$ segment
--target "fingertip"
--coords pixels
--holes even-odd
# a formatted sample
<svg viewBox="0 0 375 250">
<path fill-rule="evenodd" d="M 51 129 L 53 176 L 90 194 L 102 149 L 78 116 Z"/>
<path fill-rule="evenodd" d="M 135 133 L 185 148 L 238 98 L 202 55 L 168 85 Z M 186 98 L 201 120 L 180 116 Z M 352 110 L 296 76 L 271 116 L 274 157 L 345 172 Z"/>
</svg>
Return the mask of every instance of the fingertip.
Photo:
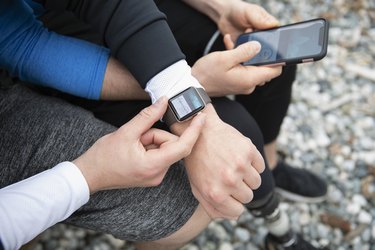
<svg viewBox="0 0 375 250">
<path fill-rule="evenodd" d="M 278 20 L 273 16 L 272 15 L 268 15 L 267 19 L 266 17 L 266 23 L 267 21 L 268 25 L 275 26 L 279 26 L 280 24 Z"/>
<path fill-rule="evenodd" d="M 257 41 L 252 41 L 249 43 L 251 43 L 255 53 L 258 54 L 261 49 L 261 44 Z"/>
<path fill-rule="evenodd" d="M 162 105 L 165 104 L 167 100 L 167 97 L 165 96 L 160 97 L 154 104 L 156 107 L 164 106 Z"/>
<path fill-rule="evenodd" d="M 228 49 L 229 50 L 234 48 L 234 43 L 230 34 L 225 34 L 223 39 L 224 41 L 224 42 L 226 49 Z"/>
</svg>

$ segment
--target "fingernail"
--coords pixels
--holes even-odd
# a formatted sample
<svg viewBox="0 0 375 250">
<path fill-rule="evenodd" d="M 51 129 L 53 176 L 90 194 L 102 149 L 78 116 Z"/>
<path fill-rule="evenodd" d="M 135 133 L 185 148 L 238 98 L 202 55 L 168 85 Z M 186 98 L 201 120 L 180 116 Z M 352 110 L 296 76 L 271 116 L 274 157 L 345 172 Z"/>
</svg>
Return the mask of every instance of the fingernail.
<svg viewBox="0 0 375 250">
<path fill-rule="evenodd" d="M 160 97 L 154 104 L 156 106 L 160 106 L 164 101 L 166 97 L 164 96 Z"/>
<path fill-rule="evenodd" d="M 271 23 L 279 23 L 279 22 L 275 17 L 271 16 L 269 16 L 266 21 L 266 22 Z"/>
<path fill-rule="evenodd" d="M 254 52 L 257 53 L 261 50 L 261 45 L 258 41 L 254 41 L 252 42 L 254 46 Z"/>
</svg>

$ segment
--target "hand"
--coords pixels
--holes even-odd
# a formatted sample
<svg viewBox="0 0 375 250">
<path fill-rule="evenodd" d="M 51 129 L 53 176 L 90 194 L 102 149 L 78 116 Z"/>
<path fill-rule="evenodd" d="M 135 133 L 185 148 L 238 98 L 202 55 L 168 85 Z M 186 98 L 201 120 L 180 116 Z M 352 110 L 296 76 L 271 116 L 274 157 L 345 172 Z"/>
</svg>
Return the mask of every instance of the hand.
<svg viewBox="0 0 375 250">
<path fill-rule="evenodd" d="M 189 155 L 196 141 L 199 136 L 205 120 L 205 114 L 197 115 L 192 121 L 187 129 L 179 137 L 168 132 L 162 130 L 151 128 L 154 123 L 162 117 L 166 110 L 167 106 L 167 98 L 160 98 L 156 103 L 144 109 L 130 121 L 111 134 L 106 135 L 101 138 L 85 153 L 77 159 L 73 161 L 81 170 L 88 183 L 91 193 L 100 190 L 107 189 L 137 187 L 154 186 L 159 185 L 166 173 L 170 165 Z"/>
<path fill-rule="evenodd" d="M 229 35 L 224 36 L 224 42 L 228 50 L 227 51 L 213 52 L 199 59 L 192 67 L 192 75 L 195 76 L 204 87 L 209 96 L 222 96 L 234 94 L 249 94 L 253 92 L 256 86 L 264 85 L 264 83 L 281 74 L 282 70 L 281 66 L 276 67 L 256 66 L 244 66 L 240 64 L 250 59 L 258 53 L 260 49 L 260 44 L 257 42 L 251 42 L 242 44 L 236 48 L 233 49 L 234 45 Z"/>
<path fill-rule="evenodd" d="M 221 121 L 214 110 L 212 105 L 209 104 L 204 110 L 207 114 L 206 121 L 200 136 L 193 149 L 190 155 L 184 159 L 185 164 L 191 185 L 193 193 L 199 201 L 211 218 L 217 218 L 236 219 L 241 215 L 244 210 L 243 204 L 248 203 L 253 199 L 253 190 L 259 187 L 261 183 L 260 173 L 264 170 L 264 161 L 261 155 L 250 140 L 235 129 L 227 124 Z M 182 124 L 175 124 L 170 128 L 177 133 L 180 131 Z"/>
<path fill-rule="evenodd" d="M 230 1 L 226 1 L 224 5 L 221 9 L 216 20 L 215 20 L 222 34 L 230 34 L 233 39 L 237 39 L 238 35 L 244 32 L 249 32 L 256 29 L 265 29 L 274 27 L 280 25 L 276 18 L 269 14 L 265 9 L 258 5 L 249 3 L 241 0 L 232 0 Z"/>
</svg>

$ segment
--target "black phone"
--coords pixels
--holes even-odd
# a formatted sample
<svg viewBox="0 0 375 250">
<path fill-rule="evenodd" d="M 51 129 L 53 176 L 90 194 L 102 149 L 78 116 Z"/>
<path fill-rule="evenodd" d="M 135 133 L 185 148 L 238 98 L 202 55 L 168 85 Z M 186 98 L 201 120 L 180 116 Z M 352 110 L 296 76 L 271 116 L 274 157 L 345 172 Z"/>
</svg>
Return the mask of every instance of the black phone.
<svg viewBox="0 0 375 250">
<path fill-rule="evenodd" d="M 245 65 L 286 65 L 302 63 L 316 61 L 324 58 L 327 53 L 328 37 L 328 33 L 329 25 L 328 21 L 322 18 L 317 18 L 309 20 L 277 27 L 275 28 L 257 31 L 241 34 L 236 41 L 236 46 L 246 42 L 255 40 L 261 43 L 261 49 L 259 53 L 250 60 L 242 63 Z"/>
</svg>

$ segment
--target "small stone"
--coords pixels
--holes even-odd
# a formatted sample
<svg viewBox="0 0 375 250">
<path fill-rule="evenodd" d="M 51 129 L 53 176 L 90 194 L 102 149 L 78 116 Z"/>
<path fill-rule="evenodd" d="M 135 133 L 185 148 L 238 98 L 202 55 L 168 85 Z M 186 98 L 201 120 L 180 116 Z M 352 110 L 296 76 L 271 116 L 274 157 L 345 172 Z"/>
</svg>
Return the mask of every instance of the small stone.
<svg viewBox="0 0 375 250">
<path fill-rule="evenodd" d="M 237 239 L 241 242 L 246 242 L 250 240 L 250 234 L 248 230 L 241 228 L 236 228 L 234 234 Z"/>
<path fill-rule="evenodd" d="M 336 227 L 340 229 L 345 233 L 349 232 L 351 230 L 351 226 L 348 220 L 346 220 L 343 218 L 337 215 L 330 213 L 323 213 L 325 214 L 321 214 L 320 218 L 322 222 L 332 227 Z"/>
</svg>

